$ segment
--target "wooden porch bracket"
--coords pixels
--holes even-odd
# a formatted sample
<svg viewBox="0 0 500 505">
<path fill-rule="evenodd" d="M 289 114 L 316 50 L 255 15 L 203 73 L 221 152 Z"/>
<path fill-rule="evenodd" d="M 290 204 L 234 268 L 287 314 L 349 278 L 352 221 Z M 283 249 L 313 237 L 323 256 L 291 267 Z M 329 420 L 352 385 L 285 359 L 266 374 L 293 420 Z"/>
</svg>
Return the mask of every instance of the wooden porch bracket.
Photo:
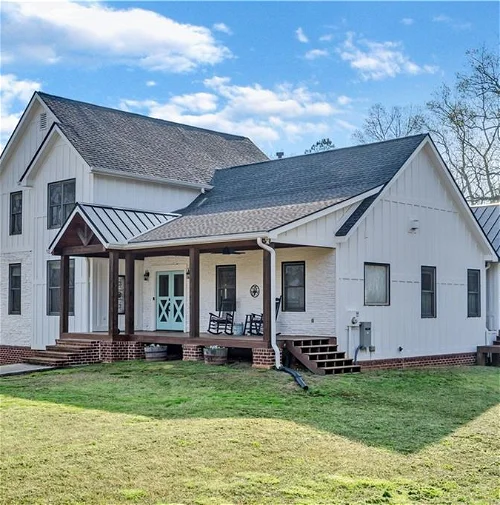
<svg viewBox="0 0 500 505">
<path fill-rule="evenodd" d="M 189 321 L 190 322 L 189 329 L 189 336 L 192 338 L 198 338 L 200 334 L 200 313 L 200 268 L 199 264 L 200 256 L 200 252 L 198 248 L 191 247 L 189 250 L 189 260 L 190 282 L 189 298 L 190 302 Z"/>
<path fill-rule="evenodd" d="M 108 333 L 111 338 L 117 337 L 119 333 L 118 322 L 118 287 L 119 265 L 119 251 L 109 251 L 109 289 L 108 293 L 109 297 L 108 308 Z"/>
<path fill-rule="evenodd" d="M 70 259 L 69 255 L 62 255 L 60 261 L 60 337 L 64 333 L 68 333 L 69 323 L 69 281 Z"/>
<path fill-rule="evenodd" d="M 133 253 L 127 252 L 125 255 L 125 334 L 133 336 L 135 327 L 135 310 L 134 303 L 135 281 L 135 257 Z"/>
</svg>

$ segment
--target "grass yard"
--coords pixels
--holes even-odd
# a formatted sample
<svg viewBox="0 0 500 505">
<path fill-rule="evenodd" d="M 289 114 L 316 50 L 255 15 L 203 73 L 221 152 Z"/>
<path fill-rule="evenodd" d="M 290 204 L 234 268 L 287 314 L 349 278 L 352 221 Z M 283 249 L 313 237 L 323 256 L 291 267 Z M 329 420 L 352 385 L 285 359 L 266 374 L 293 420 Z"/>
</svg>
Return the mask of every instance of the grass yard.
<svg viewBox="0 0 500 505">
<path fill-rule="evenodd" d="M 124 362 L 0 379 L 1 407 L 1 504 L 110 504 L 425 504 L 500 504 L 499 484 L 500 424 L 500 369 L 481 367 L 379 372 L 337 377 L 305 376 L 311 390 L 305 394 L 287 374 L 252 369 L 244 365 L 217 367 L 181 362 Z"/>
</svg>

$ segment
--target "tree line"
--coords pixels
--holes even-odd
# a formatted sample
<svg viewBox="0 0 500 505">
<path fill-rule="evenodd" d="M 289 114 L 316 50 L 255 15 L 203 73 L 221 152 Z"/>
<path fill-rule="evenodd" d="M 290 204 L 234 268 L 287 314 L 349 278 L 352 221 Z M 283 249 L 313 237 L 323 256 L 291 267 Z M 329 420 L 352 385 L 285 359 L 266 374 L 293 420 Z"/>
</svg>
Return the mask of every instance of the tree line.
<svg viewBox="0 0 500 505">
<path fill-rule="evenodd" d="M 451 86 L 444 84 L 438 89 L 424 106 L 397 106 L 387 107 L 379 102 L 370 108 L 361 128 L 353 133 L 353 139 L 359 144 L 387 140 L 426 132 L 430 133 L 440 153 L 464 195 L 471 204 L 487 203 L 500 201 L 500 85 L 499 56 L 484 47 L 467 52 L 467 72 L 456 74 L 455 82 Z M 313 145 L 305 154 L 327 150 L 334 148 L 333 142 L 327 137 Z"/>
</svg>

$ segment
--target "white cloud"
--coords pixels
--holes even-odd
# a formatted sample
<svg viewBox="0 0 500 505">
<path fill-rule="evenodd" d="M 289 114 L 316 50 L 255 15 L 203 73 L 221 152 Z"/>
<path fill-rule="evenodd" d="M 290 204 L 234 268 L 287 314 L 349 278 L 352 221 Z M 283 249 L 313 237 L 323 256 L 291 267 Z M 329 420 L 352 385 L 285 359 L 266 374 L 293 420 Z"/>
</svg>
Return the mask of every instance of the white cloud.
<svg viewBox="0 0 500 505">
<path fill-rule="evenodd" d="M 220 22 L 221 23 L 215 23 L 212 27 L 213 30 L 216 31 L 224 33 L 228 35 L 232 35 L 233 33 L 231 29 L 224 23 Z"/>
<path fill-rule="evenodd" d="M 3 19 L 3 52 L 11 61 L 16 59 L 35 60 L 43 63 L 65 61 L 81 61 L 90 60 L 94 64 L 115 64 L 120 63 L 152 70 L 174 72 L 187 72 L 206 65 L 214 65 L 232 56 L 229 49 L 217 42 L 209 28 L 190 24 L 180 23 L 152 11 L 140 8 L 116 8 L 98 3 L 78 3 L 67 0 L 56 2 L 36 3 L 13 2 L 4 4 L 2 8 Z"/>
<path fill-rule="evenodd" d="M 305 58 L 309 60 L 314 60 L 319 58 L 328 56 L 329 54 L 327 50 L 315 49 L 308 51 L 305 54 Z"/>
<path fill-rule="evenodd" d="M 432 19 L 433 22 L 442 23 L 446 24 L 453 28 L 457 30 L 468 30 L 472 28 L 472 23 L 468 22 L 462 22 L 455 19 L 449 16 L 443 14 L 437 15 L 439 16 L 434 16 Z"/>
<path fill-rule="evenodd" d="M 414 19 L 412 18 L 403 18 L 402 20 L 401 18 L 401 23 L 408 26 L 414 24 Z"/>
<path fill-rule="evenodd" d="M 341 95 L 337 97 L 337 103 L 342 106 L 345 106 L 350 104 L 351 102 L 352 104 L 353 99 L 345 95 Z"/>
<path fill-rule="evenodd" d="M 299 27 L 296 31 L 295 33 L 298 41 L 302 43 L 308 43 L 309 41 L 308 37 L 306 35 L 301 27 Z"/>
<path fill-rule="evenodd" d="M 334 36 L 333 34 L 328 34 L 321 36 L 319 39 L 319 41 L 324 42 L 329 42 L 333 40 Z"/>
<path fill-rule="evenodd" d="M 36 81 L 18 79 L 16 75 L 11 74 L 0 75 L 0 149 L 2 149 L 18 122 L 24 109 L 34 92 L 41 89 L 41 84 Z"/>
<path fill-rule="evenodd" d="M 284 83 L 271 88 L 266 88 L 258 84 L 242 86 L 234 84 L 226 77 L 215 76 L 204 80 L 205 92 L 175 96 L 163 103 L 152 100 L 137 101 L 124 99 L 120 105 L 123 109 L 147 114 L 151 116 L 201 127 L 247 136 L 258 142 L 271 143 L 284 138 L 291 140 L 299 140 L 309 133 L 324 133 L 331 129 L 332 122 L 341 111 L 320 94 L 312 92 L 308 88 Z"/>
<path fill-rule="evenodd" d="M 153 87 L 157 85 L 157 82 L 153 80 L 150 80 L 146 81 L 146 86 L 149 87 Z"/>
<path fill-rule="evenodd" d="M 356 40 L 354 32 L 348 32 L 346 41 L 337 49 L 342 59 L 349 62 L 351 67 L 357 71 L 364 80 L 379 80 L 390 77 L 394 77 L 399 74 L 406 74 L 415 75 L 425 73 L 434 73 L 439 69 L 436 66 L 426 65 L 421 66 L 412 61 L 403 51 L 402 43 L 390 41 L 382 42 L 378 42 L 362 39 Z"/>
</svg>

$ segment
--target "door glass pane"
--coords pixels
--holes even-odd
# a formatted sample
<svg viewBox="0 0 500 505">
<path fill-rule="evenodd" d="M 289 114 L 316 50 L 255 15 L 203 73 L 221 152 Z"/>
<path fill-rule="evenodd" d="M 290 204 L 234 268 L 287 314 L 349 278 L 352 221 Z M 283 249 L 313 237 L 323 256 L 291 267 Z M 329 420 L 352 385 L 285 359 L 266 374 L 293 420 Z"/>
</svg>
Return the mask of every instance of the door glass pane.
<svg viewBox="0 0 500 505">
<path fill-rule="evenodd" d="M 174 296 L 176 297 L 180 297 L 184 296 L 184 275 L 182 274 L 174 274 Z"/>
<path fill-rule="evenodd" d="M 158 291 L 158 296 L 163 297 L 169 296 L 169 276 L 167 275 L 160 275 L 158 279 L 159 284 Z"/>
</svg>

